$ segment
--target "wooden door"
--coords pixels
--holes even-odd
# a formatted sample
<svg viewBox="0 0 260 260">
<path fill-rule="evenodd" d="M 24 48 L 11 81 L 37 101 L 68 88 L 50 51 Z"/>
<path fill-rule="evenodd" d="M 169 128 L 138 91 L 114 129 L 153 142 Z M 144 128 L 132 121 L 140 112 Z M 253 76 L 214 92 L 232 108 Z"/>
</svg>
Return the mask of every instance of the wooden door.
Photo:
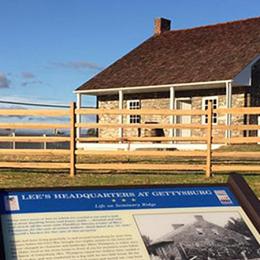
<svg viewBox="0 0 260 260">
<path fill-rule="evenodd" d="M 178 99 L 176 104 L 176 108 L 182 110 L 191 110 L 191 100 L 189 99 Z M 179 124 L 190 124 L 191 122 L 191 115 L 182 115 L 176 117 L 176 123 Z M 190 137 L 191 135 L 191 129 L 177 129 L 176 131 L 176 135 L 178 136 L 185 137 Z"/>
</svg>

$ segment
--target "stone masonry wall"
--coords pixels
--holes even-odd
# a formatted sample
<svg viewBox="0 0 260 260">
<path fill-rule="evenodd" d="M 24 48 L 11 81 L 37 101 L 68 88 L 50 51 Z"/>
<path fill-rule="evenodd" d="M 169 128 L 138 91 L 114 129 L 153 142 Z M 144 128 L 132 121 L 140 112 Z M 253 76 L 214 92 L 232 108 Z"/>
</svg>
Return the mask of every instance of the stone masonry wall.
<svg viewBox="0 0 260 260">
<path fill-rule="evenodd" d="M 142 110 L 143 109 L 169 109 L 169 92 L 161 92 L 159 93 L 126 94 L 125 93 L 124 98 L 123 108 L 127 109 L 127 100 L 140 100 Z M 180 91 L 175 93 L 176 98 L 190 98 L 192 109 L 202 109 L 202 101 L 203 97 L 218 96 L 218 108 L 224 108 L 225 106 L 226 99 L 225 89 L 216 89 L 195 91 Z M 247 106 L 247 89 L 241 87 L 237 88 L 233 87 L 232 102 L 233 107 L 242 107 Z M 98 107 L 106 109 L 118 109 L 118 96 L 115 95 L 98 96 Z M 141 116 L 141 123 L 155 122 L 169 124 L 170 116 L 149 115 Z M 119 129 L 110 129 L 99 129 L 99 137 L 109 137 L 118 138 Z M 119 116 L 113 115 L 103 115 L 99 117 L 99 123 L 119 123 Z M 144 136 L 146 130 L 130 129 L 124 129 L 124 137 L 130 136 L 135 137 L 139 135 Z M 232 124 L 240 124 L 244 122 L 244 116 L 232 116 Z M 192 116 L 191 123 L 202 124 L 202 116 Z M 191 136 L 204 136 L 203 131 L 199 130 L 191 130 Z M 225 124 L 226 119 L 225 115 L 218 115 L 218 124 Z M 224 135 L 224 131 L 219 131 L 213 130 L 213 134 L 223 138 Z M 244 132 L 237 132 L 233 131 L 231 136 L 242 136 Z M 124 115 L 123 122 L 128 123 L 129 117 Z M 169 129 L 164 129 L 165 136 L 169 135 Z"/>
</svg>

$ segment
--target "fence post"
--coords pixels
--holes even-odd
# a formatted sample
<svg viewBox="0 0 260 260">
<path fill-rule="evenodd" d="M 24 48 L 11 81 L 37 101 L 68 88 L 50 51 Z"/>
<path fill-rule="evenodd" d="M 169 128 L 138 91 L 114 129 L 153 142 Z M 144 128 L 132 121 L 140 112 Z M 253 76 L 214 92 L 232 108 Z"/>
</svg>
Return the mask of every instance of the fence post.
<svg viewBox="0 0 260 260">
<path fill-rule="evenodd" d="M 206 177 L 211 177 L 212 175 L 212 139 L 212 118 L 213 114 L 212 101 L 209 100 L 208 102 L 207 117 L 207 149 L 206 166 Z"/>
<path fill-rule="evenodd" d="M 75 114 L 75 102 L 71 102 L 70 107 L 70 177 L 74 177 L 75 175 L 75 166 L 76 162 L 75 149 L 76 143 L 75 145 L 76 137 L 75 120 L 76 115 Z"/>
</svg>

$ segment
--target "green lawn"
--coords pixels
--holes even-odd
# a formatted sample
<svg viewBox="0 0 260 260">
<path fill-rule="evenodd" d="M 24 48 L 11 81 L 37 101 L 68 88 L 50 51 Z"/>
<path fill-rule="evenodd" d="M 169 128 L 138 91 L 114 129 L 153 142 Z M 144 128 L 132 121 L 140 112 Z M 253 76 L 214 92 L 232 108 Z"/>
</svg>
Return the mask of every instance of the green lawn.
<svg viewBox="0 0 260 260">
<path fill-rule="evenodd" d="M 134 173 L 111 173 L 113 172 L 103 173 L 80 172 L 73 178 L 69 177 L 68 172 L 54 172 L 30 170 L 0 170 L 0 188 L 23 187 L 39 187 L 72 186 L 91 186 L 120 185 L 158 184 L 176 184 L 193 183 L 193 184 L 200 183 L 226 183 L 229 174 L 219 174 L 211 178 L 206 178 L 204 174 L 192 173 L 182 173 L 178 174 L 166 173 L 149 173 L 145 174 L 136 172 Z M 255 175 L 245 174 L 244 177 L 258 197 L 260 197 L 260 175 Z"/>
</svg>

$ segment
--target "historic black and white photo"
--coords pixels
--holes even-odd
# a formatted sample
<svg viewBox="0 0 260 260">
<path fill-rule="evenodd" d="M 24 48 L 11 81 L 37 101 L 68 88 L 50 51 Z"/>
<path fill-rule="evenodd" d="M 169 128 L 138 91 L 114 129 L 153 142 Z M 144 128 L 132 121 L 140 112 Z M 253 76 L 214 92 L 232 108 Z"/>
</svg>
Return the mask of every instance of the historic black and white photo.
<svg viewBox="0 0 260 260">
<path fill-rule="evenodd" d="M 135 220 L 151 260 L 200 260 L 204 259 L 209 260 L 260 259 L 260 246 L 256 239 L 249 229 L 247 225 L 239 214 L 235 212 L 213 212 L 209 213 L 195 213 L 157 214 L 135 215 Z"/>
</svg>

